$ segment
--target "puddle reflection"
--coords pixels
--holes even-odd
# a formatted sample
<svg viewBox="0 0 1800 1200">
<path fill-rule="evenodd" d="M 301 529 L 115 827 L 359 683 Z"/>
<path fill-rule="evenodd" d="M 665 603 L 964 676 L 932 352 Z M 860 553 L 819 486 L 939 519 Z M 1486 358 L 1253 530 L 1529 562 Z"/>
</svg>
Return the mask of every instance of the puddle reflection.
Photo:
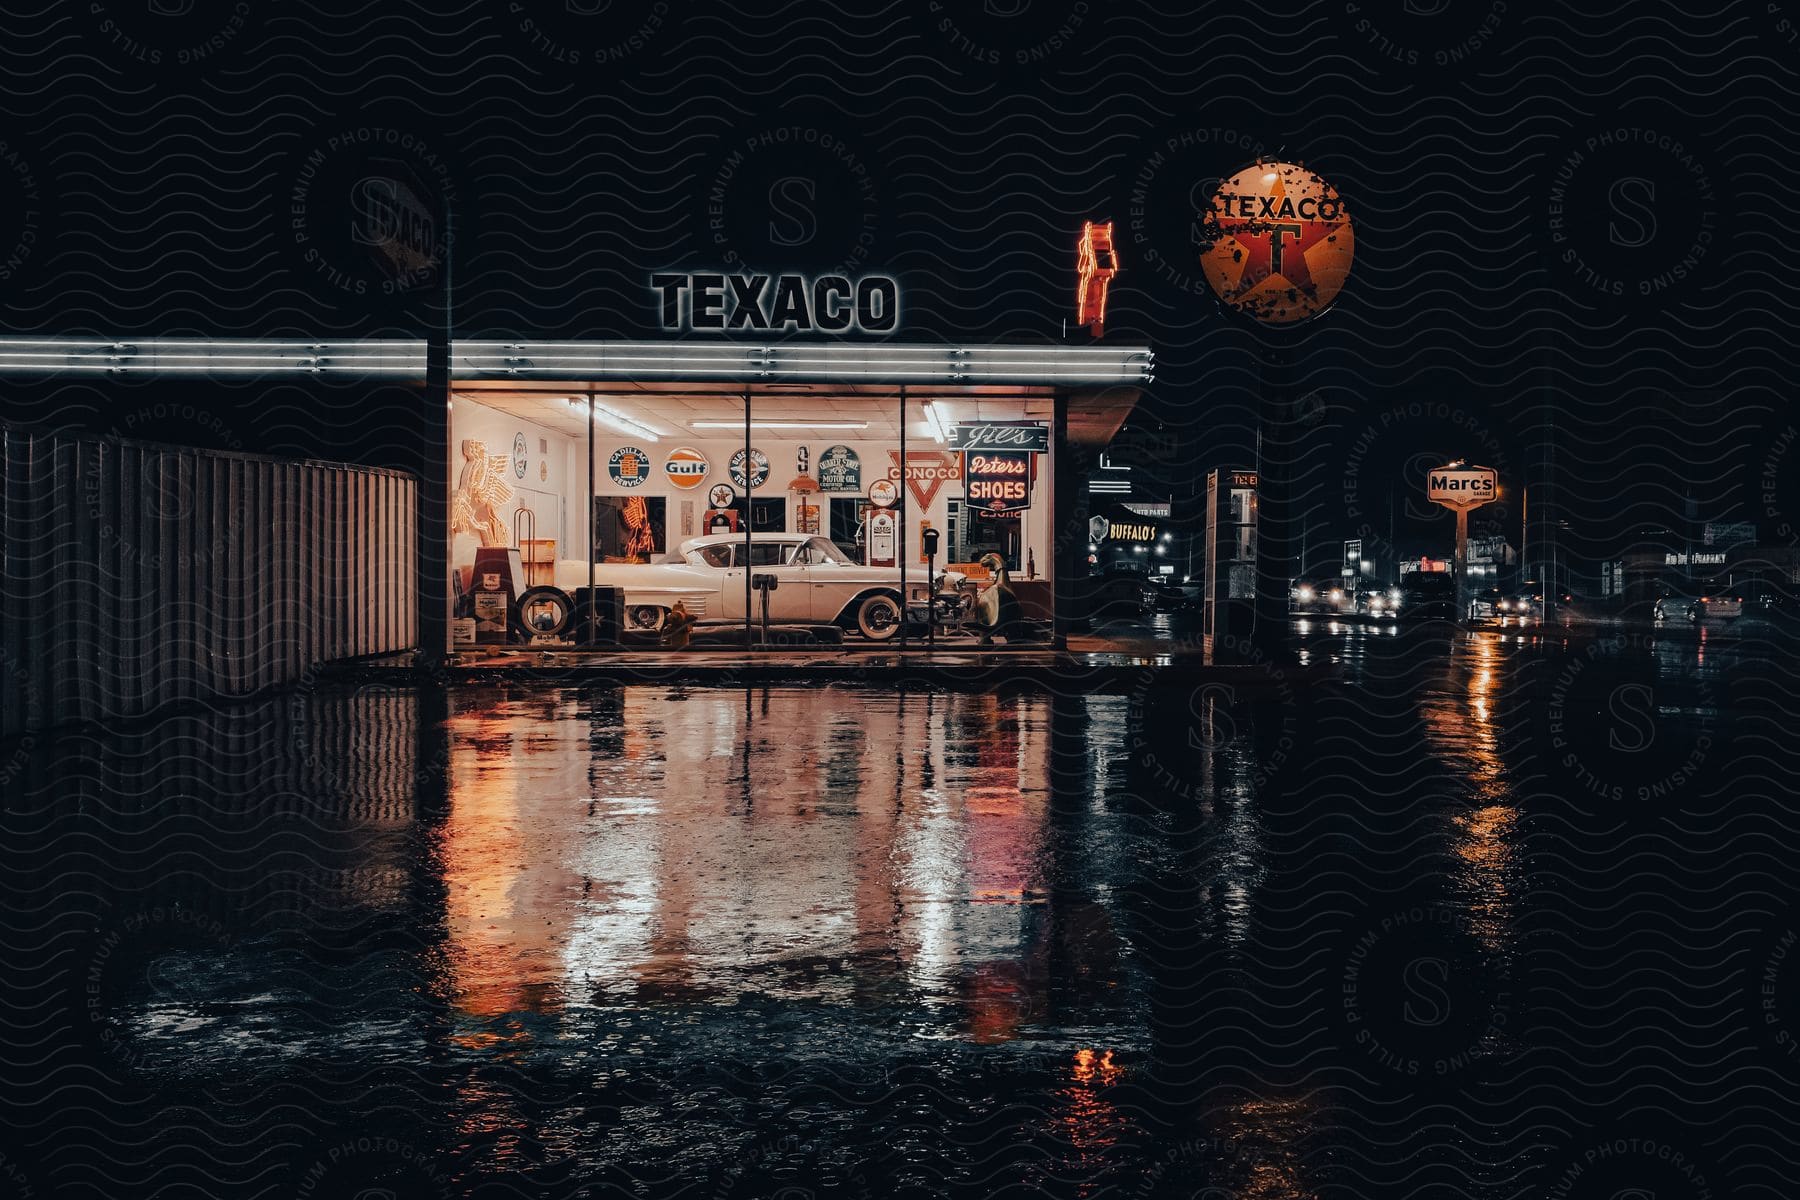
<svg viewBox="0 0 1800 1200">
<path fill-rule="evenodd" d="M 850 1004 L 891 997 L 953 1014 L 976 1041 L 1002 1040 L 1041 1005 L 1049 921 L 1034 911 L 1046 905 L 1056 867 L 1047 856 L 1049 702 L 1042 697 L 913 696 L 902 702 L 848 694 L 841 705 L 821 706 L 819 692 L 795 689 L 760 692 L 749 705 L 732 693 L 698 691 L 666 698 L 630 690 L 610 709 L 565 696 L 552 706 L 508 701 L 468 707 L 450 720 L 451 802 L 440 848 L 456 1004 L 472 1018 L 582 1006 L 731 1003 L 750 994 L 786 1001 Z M 622 753 L 595 750 L 623 730 Z"/>
</svg>

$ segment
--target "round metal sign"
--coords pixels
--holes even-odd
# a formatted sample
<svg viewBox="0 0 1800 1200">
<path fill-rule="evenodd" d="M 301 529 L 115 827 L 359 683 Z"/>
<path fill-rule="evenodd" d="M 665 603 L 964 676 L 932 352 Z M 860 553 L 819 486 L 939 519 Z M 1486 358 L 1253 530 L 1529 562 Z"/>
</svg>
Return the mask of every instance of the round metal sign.
<svg viewBox="0 0 1800 1200">
<path fill-rule="evenodd" d="M 1200 262 L 1207 281 L 1224 304 L 1266 324 L 1286 324 L 1307 320 L 1328 308 L 1341 292 L 1353 259 L 1353 232 L 1346 205 L 1333 186 L 1307 168 L 1291 163 L 1257 162 L 1222 182 L 1212 198 L 1212 211 L 1201 216 L 1205 245 Z"/>
<path fill-rule="evenodd" d="M 723 509 L 728 508 L 735 503 L 737 496 L 735 491 L 729 484 L 719 483 L 712 486 L 708 493 L 708 504 L 715 509 Z"/>
<path fill-rule="evenodd" d="M 627 488 L 638 488 L 648 480 L 650 472 L 650 458 L 641 448 L 626 446 L 613 451 L 608 461 L 609 476 L 615 484 Z"/>
<path fill-rule="evenodd" d="M 889 479 L 877 479 L 869 485 L 867 495 L 871 504 L 878 508 L 890 508 L 899 500 L 899 485 Z"/>
<path fill-rule="evenodd" d="M 671 450 L 664 464 L 664 471 L 671 485 L 682 490 L 690 490 L 699 487 L 709 470 L 709 461 L 700 450 L 690 447 L 679 447 Z"/>
<path fill-rule="evenodd" d="M 748 460 L 751 465 L 751 472 L 747 480 L 745 472 L 746 451 L 742 449 L 736 450 L 729 461 L 729 472 L 732 482 L 741 488 L 753 489 L 760 488 L 767 481 L 770 465 L 766 454 L 759 449 L 752 448 L 748 452 Z"/>
</svg>

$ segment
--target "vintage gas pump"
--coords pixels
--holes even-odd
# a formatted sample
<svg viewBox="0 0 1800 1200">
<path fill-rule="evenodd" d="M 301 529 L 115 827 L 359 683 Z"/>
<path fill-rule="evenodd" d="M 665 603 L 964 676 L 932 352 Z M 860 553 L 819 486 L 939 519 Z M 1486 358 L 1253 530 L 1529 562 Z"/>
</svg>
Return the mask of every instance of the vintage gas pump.
<svg viewBox="0 0 1800 1200">
<path fill-rule="evenodd" d="M 477 645 L 504 645 L 509 642 L 523 573 L 519 551 L 503 546 L 478 548 L 473 566 L 471 585 L 473 614 L 475 619 L 475 640 Z"/>
</svg>

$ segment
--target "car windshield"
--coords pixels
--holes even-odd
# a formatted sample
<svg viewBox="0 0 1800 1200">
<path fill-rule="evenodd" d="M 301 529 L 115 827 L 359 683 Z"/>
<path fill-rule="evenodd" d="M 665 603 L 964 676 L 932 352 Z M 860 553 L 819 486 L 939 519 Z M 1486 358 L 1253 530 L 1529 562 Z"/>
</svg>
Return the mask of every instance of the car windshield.
<svg viewBox="0 0 1800 1200">
<path fill-rule="evenodd" d="M 806 542 L 802 549 L 802 560 L 814 564 L 825 563 L 843 565 L 849 565 L 850 561 L 832 542 L 823 537 L 813 537 Z"/>
</svg>

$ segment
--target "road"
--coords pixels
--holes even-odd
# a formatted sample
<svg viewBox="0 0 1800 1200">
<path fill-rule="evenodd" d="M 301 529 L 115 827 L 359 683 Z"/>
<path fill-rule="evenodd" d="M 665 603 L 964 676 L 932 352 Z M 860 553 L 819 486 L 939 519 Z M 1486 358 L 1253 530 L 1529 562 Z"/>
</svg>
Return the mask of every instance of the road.
<svg viewBox="0 0 1800 1200">
<path fill-rule="evenodd" d="M 1800 1088 L 1792 667 L 1752 640 L 1359 628 L 1307 634 L 1304 653 L 1339 669 L 1323 684 L 1270 667 L 1260 687 L 1172 680 L 1089 697 L 1005 684 L 983 693 L 806 686 L 461 689 L 442 713 L 409 689 L 326 690 L 17 752 L 4 841 L 10 1021 L 24 1032 L 4 1055 L 10 1167 L 40 1195 L 358 1195 L 1005 1195 L 1324 1197 L 1781 1195 Z"/>
</svg>

